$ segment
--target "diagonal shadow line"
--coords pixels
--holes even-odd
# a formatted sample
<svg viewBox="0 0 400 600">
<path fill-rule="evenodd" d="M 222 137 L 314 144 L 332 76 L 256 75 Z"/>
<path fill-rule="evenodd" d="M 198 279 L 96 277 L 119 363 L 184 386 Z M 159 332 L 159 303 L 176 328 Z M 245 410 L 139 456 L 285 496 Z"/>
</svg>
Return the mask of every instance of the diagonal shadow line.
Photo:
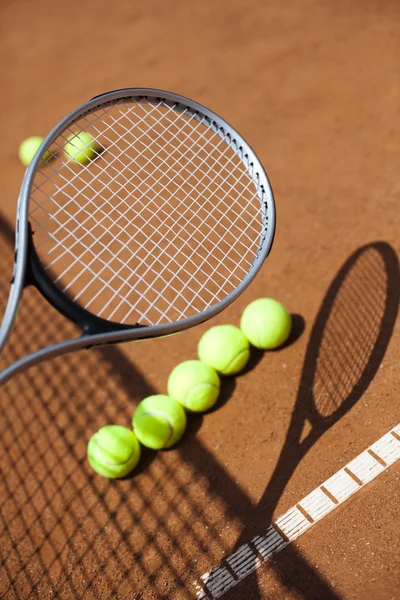
<svg viewBox="0 0 400 600">
<path fill-rule="evenodd" d="M 371 384 L 385 355 L 393 332 L 399 309 L 400 293 L 400 281 L 399 262 L 396 252 L 388 243 L 379 241 L 362 246 L 350 256 L 332 281 L 319 310 L 311 332 L 307 348 L 297 397 L 286 438 L 274 470 L 257 507 L 248 514 L 248 521 L 235 547 L 248 543 L 272 522 L 274 512 L 286 486 L 305 455 L 328 430 L 353 408 Z M 321 595 L 307 597 L 339 598 L 335 592 L 327 589 L 324 581 L 316 571 L 295 549 L 281 551 L 283 556 L 296 556 L 298 566 L 302 569 L 310 590 L 320 590 Z M 261 599 L 261 594 L 258 590 L 256 576 L 254 572 L 228 594 L 230 599 L 241 598 Z M 288 571 L 283 566 L 280 558 L 276 570 L 284 586 Z M 307 421 L 312 425 L 311 431 L 302 438 Z M 328 402 L 329 411 L 325 415 L 320 413 L 321 407 Z M 296 579 L 290 585 L 296 589 Z M 301 593 L 301 582 L 296 590 Z M 345 362 L 341 359 L 345 352 Z"/>
</svg>

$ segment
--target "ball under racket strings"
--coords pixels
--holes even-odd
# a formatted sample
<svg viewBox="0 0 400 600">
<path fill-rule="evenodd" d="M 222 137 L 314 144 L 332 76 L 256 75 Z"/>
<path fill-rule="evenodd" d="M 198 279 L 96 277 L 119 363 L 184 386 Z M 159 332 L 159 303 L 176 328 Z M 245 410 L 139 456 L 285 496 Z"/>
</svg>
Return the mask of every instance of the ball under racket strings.
<svg viewBox="0 0 400 600">
<path fill-rule="evenodd" d="M 275 230 L 275 209 L 272 191 L 266 174 L 259 160 L 243 138 L 220 117 L 197 103 L 171 93 L 148 89 L 125 89 L 98 96 L 71 113 L 47 136 L 26 173 L 18 204 L 14 274 L 9 301 L 0 332 L 0 348 L 4 345 L 12 326 L 24 284 L 31 283 L 66 317 L 79 325 L 84 332 L 81 338 L 62 342 L 22 360 L 0 376 L 0 380 L 41 360 L 80 348 L 126 340 L 167 335 L 195 325 L 215 315 L 231 303 L 252 281 L 270 250 Z"/>
</svg>

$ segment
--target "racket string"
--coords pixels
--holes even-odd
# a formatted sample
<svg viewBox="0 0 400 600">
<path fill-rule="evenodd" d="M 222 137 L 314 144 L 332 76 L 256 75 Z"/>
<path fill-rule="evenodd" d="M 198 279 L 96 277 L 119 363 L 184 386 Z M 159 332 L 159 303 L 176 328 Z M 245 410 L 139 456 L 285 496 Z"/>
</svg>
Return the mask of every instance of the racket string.
<svg viewBox="0 0 400 600">
<path fill-rule="evenodd" d="M 191 274 L 189 273 L 191 279 L 195 277 L 199 268 L 197 268 L 195 272 Z M 154 305 L 154 301 L 150 306 L 149 308 L 152 308 Z M 149 309 L 147 309 L 146 313 L 142 316 L 145 316 Z M 184 268 L 182 267 L 187 263 L 183 263 L 185 264 L 180 268 Z M 104 309 L 103 310 L 107 307 L 106 306 L 102 308 Z M 110 317 L 111 319 L 113 315 L 110 315 Z M 169 267 L 168 266 L 167 264 L 165 268 Z M 118 307 L 114 310 L 116 311 Z M 101 313 L 98 315 L 101 316 Z M 197 250 L 197 248 L 194 249 Z M 234 262 L 233 259 L 232 262 Z M 115 273 L 118 274 L 118 273 L 119 272 Z M 149 269 L 150 271 L 150 266 Z M 111 298 L 110 301 L 112 300 Z M 189 258 L 188 260 L 190 260 Z M 127 316 L 129 316 L 128 314 Z M 214 270 L 215 272 L 215 269 Z M 164 281 L 165 283 L 165 280 Z M 168 283 L 167 284 L 168 286 Z"/>
<path fill-rule="evenodd" d="M 122 171 L 117 171 L 117 175 L 121 175 L 123 173 L 123 169 Z M 232 162 L 232 158 L 228 160 L 227 159 L 227 164 L 231 163 Z M 223 215 L 224 217 L 225 212 L 224 214 L 222 211 L 219 211 L 222 217 Z M 237 179 L 235 183 L 239 183 L 241 179 Z M 251 242 L 252 241 L 250 237 L 248 236 L 247 236 L 249 241 Z M 136 162 L 133 158 L 130 164 L 132 164 L 132 162 Z M 211 183 L 216 183 L 214 182 L 216 181 L 211 179 Z M 135 177 L 136 174 L 131 171 L 132 175 L 134 175 Z M 243 189 L 247 189 L 247 187 L 243 185 Z M 195 186 L 191 186 L 193 190 L 195 190 Z M 126 167 L 129 172 L 129 165 Z M 243 231 L 244 235 L 246 234 L 246 231 Z M 88 198 L 88 202 L 90 202 L 93 200 L 89 200 Z M 223 153 L 221 153 L 221 158 L 223 155 Z M 243 173 L 242 172 L 241 177 L 243 177 Z M 130 182 L 130 180 L 125 180 L 128 182 Z M 188 174 L 190 174 L 190 171 L 188 171 Z M 187 184 L 190 186 L 190 183 Z M 79 193 L 79 190 L 76 191 Z M 225 206 L 228 208 L 228 205 Z M 218 208 L 215 209 L 218 211 Z M 135 191 L 137 190 L 133 190 L 131 191 Z M 54 249 L 50 250 L 53 251 Z M 87 184 L 90 185 L 90 184 L 91 183 Z M 232 188 L 234 187 L 232 186 L 231 186 Z M 136 199 L 140 200 L 137 198 L 136 198 Z M 189 220 L 188 223 L 190 222 Z"/>
<path fill-rule="evenodd" d="M 211 129 L 206 117 L 179 110 L 172 104 L 138 101 L 129 106 L 124 102 L 104 107 L 83 117 L 58 139 L 57 151 L 62 151 L 72 130 L 87 131 L 104 149 L 89 165 L 76 167 L 72 159 L 65 160 L 56 168 L 49 164 L 50 175 L 40 172 L 32 192 L 33 207 L 30 216 L 42 233 L 36 248 L 48 271 L 55 271 L 55 279 L 85 306 L 104 318 L 115 318 L 122 322 L 138 315 L 150 322 L 173 320 L 172 313 L 181 318 L 206 309 L 235 289 L 251 267 L 261 246 L 267 221 L 261 217 L 261 188 L 248 160 L 244 162 L 233 140 Z"/>
<path fill-rule="evenodd" d="M 239 182 L 239 179 L 236 181 Z M 243 187 L 245 187 L 244 185 Z M 120 172 L 119 171 L 119 173 L 120 173 Z"/>
<path fill-rule="evenodd" d="M 117 175 L 118 173 L 119 175 L 123 172 L 116 170 L 117 171 Z M 108 152 L 111 148 L 111 146 L 107 148 L 107 150 Z M 81 194 L 81 190 L 77 190 L 79 194 L 80 192 Z M 67 161 L 67 165 L 68 164 L 72 161 Z M 134 158 L 131 162 L 131 165 L 133 161 L 134 163 Z M 129 133 L 131 133 L 131 130 L 128 130 Z M 89 183 L 86 185 L 90 185 L 90 181 Z M 190 174 L 190 171 L 187 172 Z M 230 162 L 229 160 L 228 163 Z M 109 164 L 108 166 L 110 166 Z M 134 175 L 136 175 L 135 173 Z M 67 179 L 66 181 L 68 181 Z M 238 179 L 237 181 L 239 181 Z M 243 187 L 245 187 L 244 185 Z M 189 137 L 190 137 L 190 136 L 189 135 Z M 137 139 L 138 139 L 138 138 L 137 137 Z M 110 140 L 109 139 L 109 141 L 110 141 Z M 182 156 L 183 156 L 183 155 L 182 154 Z M 222 155 L 221 154 L 221 156 L 222 156 Z M 111 163 L 110 162 L 110 164 L 111 164 Z M 128 166 L 129 166 L 129 165 L 128 164 Z M 128 170 L 129 170 L 129 169 L 128 168 Z M 72 171 L 72 173 L 73 173 L 73 172 Z M 61 187 L 61 189 L 62 189 L 62 188 Z"/>
</svg>

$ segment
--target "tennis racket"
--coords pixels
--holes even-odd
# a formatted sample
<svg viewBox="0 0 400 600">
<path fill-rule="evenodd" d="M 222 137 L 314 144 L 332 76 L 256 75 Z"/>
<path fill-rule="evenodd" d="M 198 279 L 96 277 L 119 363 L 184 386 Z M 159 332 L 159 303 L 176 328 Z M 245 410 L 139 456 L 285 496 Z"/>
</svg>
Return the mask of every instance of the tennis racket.
<svg viewBox="0 0 400 600">
<path fill-rule="evenodd" d="M 52 306 L 80 328 L 82 335 L 39 350 L 18 360 L 0 374 L 0 383 L 42 361 L 67 353 L 94 346 L 169 335 L 199 324 L 216 315 L 236 299 L 253 280 L 271 249 L 275 228 L 275 205 L 270 183 L 260 162 L 245 140 L 219 116 L 195 102 L 172 93 L 150 89 L 124 89 L 97 96 L 68 115 L 46 137 L 26 172 L 20 192 L 17 211 L 14 272 L 8 302 L 0 330 L 0 350 L 4 347 L 14 323 L 24 287 L 33 284 Z"/>
</svg>

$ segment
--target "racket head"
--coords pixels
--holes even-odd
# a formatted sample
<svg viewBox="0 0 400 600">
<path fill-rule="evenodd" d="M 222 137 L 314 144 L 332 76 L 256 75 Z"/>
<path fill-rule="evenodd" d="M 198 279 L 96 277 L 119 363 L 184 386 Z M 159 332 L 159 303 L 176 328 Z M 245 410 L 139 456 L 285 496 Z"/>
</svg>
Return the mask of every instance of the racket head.
<svg viewBox="0 0 400 600">
<path fill-rule="evenodd" d="M 330 285 L 313 326 L 308 344 L 299 391 L 299 404 L 316 432 L 327 429 L 351 409 L 366 391 L 376 374 L 385 354 L 392 335 L 398 312 L 400 297 L 400 275 L 398 258 L 393 248 L 385 242 L 376 242 L 364 245 L 355 251 L 343 265 Z"/>
<path fill-rule="evenodd" d="M 166 335 L 195 325 L 217 314 L 237 298 L 251 282 L 261 267 L 272 246 L 275 229 L 275 204 L 269 180 L 258 158 L 243 138 L 223 119 L 198 103 L 173 93 L 150 89 L 123 89 L 98 96 L 71 113 L 47 136 L 27 170 L 20 193 L 17 224 L 17 258 L 15 266 L 15 282 L 23 282 L 24 256 L 34 255 L 34 283 L 57 308 L 91 334 L 99 335 L 129 330 L 134 337 Z M 97 140 L 99 151 L 89 164 L 77 164 L 65 151 L 70 137 L 84 132 Z M 35 232 L 33 239 L 29 234 L 29 223 Z M 28 252 L 29 244 L 37 250 Z M 100 226 L 94 221 L 100 216 Z M 72 240 L 73 250 L 67 244 Z"/>
</svg>

